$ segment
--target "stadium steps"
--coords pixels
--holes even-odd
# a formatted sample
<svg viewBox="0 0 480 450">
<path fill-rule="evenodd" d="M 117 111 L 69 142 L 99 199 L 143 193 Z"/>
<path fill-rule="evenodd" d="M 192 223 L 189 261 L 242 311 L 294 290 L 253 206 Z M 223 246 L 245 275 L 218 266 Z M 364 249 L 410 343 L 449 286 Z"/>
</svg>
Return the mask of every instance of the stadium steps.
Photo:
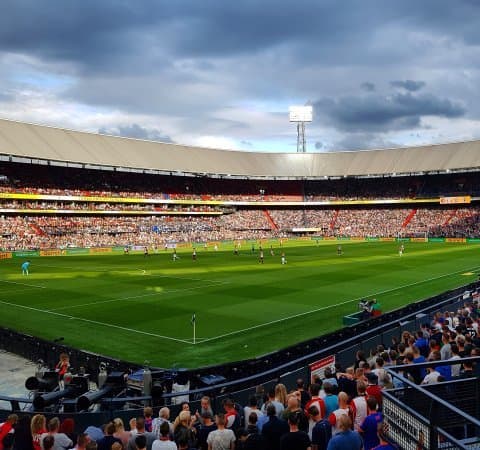
<svg viewBox="0 0 480 450">
<path fill-rule="evenodd" d="M 447 226 L 453 219 L 457 214 L 457 210 L 453 210 L 449 215 L 445 222 L 444 222 L 443 226 Z"/>
<path fill-rule="evenodd" d="M 332 219 L 329 226 L 332 231 L 335 227 L 339 214 L 339 210 L 337 208 L 334 212 Z"/>
<path fill-rule="evenodd" d="M 268 210 L 265 209 L 264 212 L 266 218 L 270 225 L 273 230 L 278 230 L 278 226 L 277 225 L 271 216 Z"/>
<path fill-rule="evenodd" d="M 29 223 L 30 228 L 32 228 L 36 235 L 41 236 L 45 236 L 46 234 L 40 227 L 33 223 Z"/>
<path fill-rule="evenodd" d="M 406 228 L 416 214 L 417 213 L 417 209 L 412 209 L 404 221 L 402 225 L 402 228 Z"/>
</svg>

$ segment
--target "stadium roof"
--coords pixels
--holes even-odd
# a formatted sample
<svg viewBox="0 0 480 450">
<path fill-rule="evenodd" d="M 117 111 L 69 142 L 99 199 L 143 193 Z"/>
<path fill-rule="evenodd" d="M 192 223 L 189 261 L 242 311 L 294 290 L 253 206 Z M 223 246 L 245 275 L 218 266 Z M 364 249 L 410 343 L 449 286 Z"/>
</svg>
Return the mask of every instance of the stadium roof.
<svg viewBox="0 0 480 450">
<path fill-rule="evenodd" d="M 155 142 L 75 131 L 0 119 L 0 154 L 3 160 L 40 162 L 45 161 L 79 164 L 86 167 L 100 166 L 127 169 L 156 170 L 163 172 L 249 177 L 304 178 L 358 176 L 385 176 L 417 173 L 480 170 L 480 141 L 475 141 L 383 150 L 318 153 L 268 153 L 222 150 Z"/>
</svg>

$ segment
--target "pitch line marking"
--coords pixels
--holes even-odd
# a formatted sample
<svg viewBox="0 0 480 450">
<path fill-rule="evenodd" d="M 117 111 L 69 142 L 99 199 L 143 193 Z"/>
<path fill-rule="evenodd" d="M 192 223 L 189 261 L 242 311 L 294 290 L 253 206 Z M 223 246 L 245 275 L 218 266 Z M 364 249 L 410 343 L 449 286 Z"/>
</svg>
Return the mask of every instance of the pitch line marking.
<svg viewBox="0 0 480 450">
<path fill-rule="evenodd" d="M 33 311 L 57 316 L 73 320 L 77 320 L 101 326 L 119 329 L 130 332 L 140 334 L 156 337 L 183 343 L 190 344 L 190 342 L 186 340 L 160 335 L 153 333 L 121 326 L 98 321 L 74 316 L 69 315 L 49 310 L 46 310 L 18 304 L 0 300 L 0 303 L 3 304 L 14 307 L 21 308 Z"/>
<path fill-rule="evenodd" d="M 38 288 L 45 289 L 46 287 L 46 286 L 30 284 L 26 283 L 17 282 L 4 280 L 0 280 L 0 282 L 5 283 L 20 285 L 26 286 L 32 288 Z"/>
<path fill-rule="evenodd" d="M 476 269 L 480 266 L 476 266 L 471 268 L 461 270 L 416 282 L 411 283 L 390 289 L 366 295 L 335 304 L 307 311 L 290 316 L 245 328 L 245 329 L 238 330 L 210 338 L 197 338 L 198 342 L 194 345 L 201 344 L 222 338 L 238 334 L 255 329 L 296 318 L 340 306 L 360 300 L 366 297 L 370 297 L 396 291 L 397 290 L 416 285 L 442 278 L 468 271 Z"/>
<path fill-rule="evenodd" d="M 219 286 L 226 283 L 220 282 L 217 283 L 187 288 L 167 290 L 159 292 L 150 293 L 133 296 L 116 298 L 102 301 L 92 302 L 76 305 L 72 305 L 46 310 L 49 311 L 54 311 L 65 310 L 83 307 L 108 303 L 130 300 L 134 299 L 154 296 L 173 293 L 176 292 L 181 292 L 194 290 L 201 289 L 209 287 Z"/>
<path fill-rule="evenodd" d="M 101 273 L 108 272 L 135 273 L 133 274 L 137 275 L 136 271 L 142 271 L 145 269 L 137 268 L 126 268 L 123 266 L 103 266 L 106 268 L 100 268 L 98 265 L 97 267 L 89 268 L 88 271 Z M 219 282 L 226 283 L 230 283 L 229 281 L 217 280 L 213 280 L 201 278 L 195 278 L 179 276 L 167 275 L 161 275 L 149 274 L 147 273 L 146 275 L 153 278 L 168 278 L 181 280 L 209 282 L 214 283 Z M 42 264 L 37 267 L 43 267 L 56 268 L 78 270 L 83 270 L 83 267 L 79 266 L 72 266 L 52 265 Z M 154 268 L 150 270 L 157 270 Z"/>
<path fill-rule="evenodd" d="M 33 290 L 39 289 L 36 287 L 31 287 L 30 288 L 11 290 L 3 290 L 2 288 L 1 294 L 3 295 L 7 294 L 10 295 Z"/>
</svg>

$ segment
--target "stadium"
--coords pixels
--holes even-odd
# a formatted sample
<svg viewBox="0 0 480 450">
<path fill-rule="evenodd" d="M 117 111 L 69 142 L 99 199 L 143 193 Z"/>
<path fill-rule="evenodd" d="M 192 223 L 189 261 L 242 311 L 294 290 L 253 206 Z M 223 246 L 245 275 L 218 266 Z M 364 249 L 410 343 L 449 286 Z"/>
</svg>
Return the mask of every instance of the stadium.
<svg viewBox="0 0 480 450">
<path fill-rule="evenodd" d="M 1 319 L 3 348 L 53 367 L 60 353 L 68 354 L 79 388 L 44 393 L 36 386 L 32 409 L 43 411 L 48 417 L 62 413 L 81 424 L 104 423 L 114 417 L 134 417 L 135 404 L 146 403 L 158 410 L 166 405 L 176 412 L 185 398 L 194 412 L 203 395 L 210 395 L 217 411 L 228 396 L 244 406 L 258 384 L 268 388 L 280 383 L 292 388 L 298 378 L 310 381 L 314 375 L 324 377 L 326 367 L 343 372 L 361 352 L 374 362 L 388 349 L 398 353 L 402 335 L 416 343 L 415 333 L 426 323 L 449 339 L 455 325 L 465 327 L 469 348 L 478 350 L 477 336 L 480 223 L 480 141 L 381 150 L 327 153 L 279 153 L 243 152 L 178 145 L 87 133 L 0 119 L 0 197 Z M 414 382 L 405 380 L 394 393 L 384 393 L 384 415 L 390 426 L 390 439 L 405 448 L 477 448 L 478 412 L 467 405 L 478 396 L 478 378 L 464 377 L 419 390 Z M 96 382 L 108 366 L 107 388 L 89 397 L 79 379 L 86 370 Z M 135 372 L 141 379 L 127 381 L 127 391 L 121 374 Z M 80 412 L 95 408 L 99 417 L 87 419 Z M 429 442 L 419 444 L 418 428 Z M 437 407 L 437 418 L 423 409 Z M 463 392 L 454 402 L 451 392 Z M 390 377 L 396 377 L 393 360 Z M 473 351 L 461 355 L 478 357 Z"/>
</svg>

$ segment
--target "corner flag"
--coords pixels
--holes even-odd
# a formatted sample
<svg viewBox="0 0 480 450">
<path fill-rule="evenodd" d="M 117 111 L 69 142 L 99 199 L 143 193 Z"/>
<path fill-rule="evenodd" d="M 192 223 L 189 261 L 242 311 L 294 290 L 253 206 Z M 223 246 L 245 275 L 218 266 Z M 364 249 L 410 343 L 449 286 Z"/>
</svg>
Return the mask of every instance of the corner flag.
<svg viewBox="0 0 480 450">
<path fill-rule="evenodd" d="M 197 343 L 196 342 L 196 314 L 194 313 L 193 312 L 191 320 L 191 324 L 193 327 L 193 344 Z"/>
</svg>

